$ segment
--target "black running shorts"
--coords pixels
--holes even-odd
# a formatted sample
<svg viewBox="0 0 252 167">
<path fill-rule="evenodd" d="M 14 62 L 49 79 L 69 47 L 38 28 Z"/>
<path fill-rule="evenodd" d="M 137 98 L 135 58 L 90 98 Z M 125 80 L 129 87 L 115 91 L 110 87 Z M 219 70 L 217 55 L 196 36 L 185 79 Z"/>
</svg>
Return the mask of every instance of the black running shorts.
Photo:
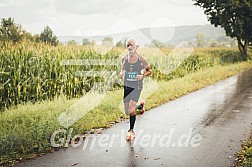
<svg viewBox="0 0 252 167">
<path fill-rule="evenodd" d="M 140 96 L 141 90 L 138 90 L 138 89 L 125 86 L 124 87 L 124 103 L 129 103 L 130 101 L 131 100 L 137 102 L 138 102 Z"/>
</svg>

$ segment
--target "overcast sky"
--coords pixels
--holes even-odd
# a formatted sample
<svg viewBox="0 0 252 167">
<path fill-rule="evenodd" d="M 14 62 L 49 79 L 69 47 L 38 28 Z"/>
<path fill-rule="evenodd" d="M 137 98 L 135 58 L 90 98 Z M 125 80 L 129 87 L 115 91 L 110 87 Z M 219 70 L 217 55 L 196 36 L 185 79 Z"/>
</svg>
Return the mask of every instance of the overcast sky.
<svg viewBox="0 0 252 167">
<path fill-rule="evenodd" d="M 95 35 L 101 35 L 119 32 L 123 32 L 146 27 L 172 26 L 185 25 L 204 25 L 209 23 L 201 8 L 193 5 L 193 0 L 0 0 L 0 18 L 14 17 L 15 23 L 21 24 L 23 28 L 32 33 L 40 33 L 46 25 L 49 25 L 57 36 L 64 35 L 74 35 L 78 36 Z"/>
</svg>

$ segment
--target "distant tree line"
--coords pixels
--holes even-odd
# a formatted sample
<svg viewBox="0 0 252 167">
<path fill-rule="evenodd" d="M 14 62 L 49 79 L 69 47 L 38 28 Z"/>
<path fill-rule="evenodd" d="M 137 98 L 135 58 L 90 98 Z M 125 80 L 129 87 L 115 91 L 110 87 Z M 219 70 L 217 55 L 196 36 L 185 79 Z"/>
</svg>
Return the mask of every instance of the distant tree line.
<svg viewBox="0 0 252 167">
<path fill-rule="evenodd" d="M 23 29 L 21 25 L 14 23 L 14 19 L 12 18 L 4 18 L 1 20 L 0 29 L 0 41 L 3 42 L 11 42 L 16 43 L 27 40 L 35 42 L 41 42 L 49 44 L 55 46 L 59 44 L 59 40 L 57 38 L 53 33 L 52 29 L 48 26 L 45 27 L 43 31 L 39 34 L 32 35 L 32 34 Z"/>
<path fill-rule="evenodd" d="M 220 36 L 212 37 L 212 38 L 207 40 L 204 33 L 199 33 L 196 35 L 195 42 L 195 46 L 198 47 L 237 47 L 237 40 L 231 38 L 226 36 Z"/>
<path fill-rule="evenodd" d="M 241 54 L 244 60 L 246 60 L 248 56 L 248 47 L 252 45 L 252 33 L 251 29 L 252 25 L 252 5 L 251 0 L 245 0 L 241 2 L 238 0 L 234 0 L 234 4 L 222 2 L 221 0 L 192 0 L 196 2 L 195 4 L 203 8 L 205 13 L 208 17 L 209 21 L 216 26 L 220 26 L 224 28 L 227 36 L 220 36 L 216 38 L 208 39 L 205 38 L 205 34 L 200 33 L 195 36 L 195 41 L 190 41 L 197 47 L 231 47 L 238 46 Z M 0 26 L 0 42 L 10 42 L 17 43 L 21 41 L 42 42 L 51 45 L 56 46 L 60 43 L 57 37 L 49 26 L 45 27 L 40 34 L 33 35 L 22 28 L 23 27 L 19 24 L 14 23 L 14 18 L 2 18 Z M 154 39 L 146 46 L 153 47 L 175 47 L 167 43 L 163 43 L 157 40 L 158 39 Z M 113 38 L 108 36 L 102 39 L 101 44 L 103 46 L 114 46 Z M 82 39 L 82 45 L 95 45 L 96 43 L 94 40 L 90 41 L 89 39 Z M 126 38 L 119 40 L 115 45 L 117 47 L 125 47 Z M 67 45 L 78 45 L 78 43 L 74 40 L 67 41 Z M 228 36 L 232 38 L 226 37 Z"/>
<path fill-rule="evenodd" d="M 17 43 L 23 41 L 41 42 L 44 43 L 51 45 L 56 46 L 60 43 L 56 35 L 54 34 L 52 29 L 48 26 L 45 27 L 43 31 L 39 34 L 35 34 L 33 35 L 29 32 L 23 29 L 21 25 L 14 22 L 14 18 L 3 18 L 1 19 L 0 30 L 0 42 L 10 42 Z M 102 46 L 114 46 L 113 39 L 112 37 L 104 37 L 102 41 Z M 94 45 L 96 44 L 94 40 L 90 41 L 89 39 L 83 39 L 82 44 L 83 45 Z M 125 44 L 126 40 L 122 41 L 122 40 L 116 43 L 116 47 L 121 47 L 125 46 Z M 69 40 L 66 45 L 78 45 L 78 43 L 74 40 Z"/>
</svg>

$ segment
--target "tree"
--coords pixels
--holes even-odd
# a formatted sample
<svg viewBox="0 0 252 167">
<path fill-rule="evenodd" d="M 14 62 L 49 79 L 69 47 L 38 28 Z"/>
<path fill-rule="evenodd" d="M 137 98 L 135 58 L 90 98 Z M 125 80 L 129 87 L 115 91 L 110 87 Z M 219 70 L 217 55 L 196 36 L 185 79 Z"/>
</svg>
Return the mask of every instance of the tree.
<svg viewBox="0 0 252 167">
<path fill-rule="evenodd" d="M 67 42 L 67 45 L 77 46 L 77 42 L 75 40 L 71 40 Z"/>
<path fill-rule="evenodd" d="M 35 42 L 40 42 L 41 41 L 40 38 L 40 34 L 35 34 L 33 37 Z"/>
<path fill-rule="evenodd" d="M 0 40 L 3 41 L 11 41 L 15 43 L 16 43 L 22 40 L 22 36 L 24 32 L 21 27 L 21 25 L 18 25 L 14 23 L 14 19 L 13 18 L 9 18 L 7 19 L 3 18 L 1 21 L 0 30 Z"/>
<path fill-rule="evenodd" d="M 219 42 L 217 40 L 213 39 L 209 42 L 209 46 L 212 47 L 219 47 Z"/>
<path fill-rule="evenodd" d="M 30 41 L 34 42 L 35 38 L 34 37 L 31 33 L 24 31 L 23 30 L 22 39 L 22 40 L 26 41 Z"/>
<path fill-rule="evenodd" d="M 95 40 L 92 40 L 90 44 L 91 45 L 96 45 L 96 44 Z"/>
<path fill-rule="evenodd" d="M 48 26 L 47 25 L 41 33 L 40 36 L 40 41 L 41 41 L 48 44 L 56 46 L 56 44 L 57 46 L 59 42 L 56 36 L 52 34 L 54 33 L 53 32 L 52 29 Z"/>
<path fill-rule="evenodd" d="M 119 40 L 116 44 L 116 47 L 124 47 L 125 46 L 122 41 L 121 39 L 120 42 Z"/>
<path fill-rule="evenodd" d="M 122 38 L 123 44 L 125 47 L 127 42 L 128 37 L 127 37 L 123 39 Z"/>
<path fill-rule="evenodd" d="M 102 46 L 106 46 L 111 47 L 114 45 L 113 42 L 113 38 L 111 37 L 104 37 L 102 41 Z"/>
<path fill-rule="evenodd" d="M 157 40 L 152 40 L 151 43 L 151 45 L 156 47 L 159 48 L 164 47 L 164 44 Z"/>
<path fill-rule="evenodd" d="M 230 42 L 231 47 L 237 47 L 237 40 L 236 39 L 232 39 Z"/>
<path fill-rule="evenodd" d="M 92 43 L 88 40 L 90 39 L 83 39 L 82 45 L 90 45 Z"/>
<path fill-rule="evenodd" d="M 231 37 L 232 38 L 236 38 L 238 43 L 238 47 L 242 56 L 243 60 L 246 60 L 248 57 L 247 49 L 250 42 L 251 44 L 252 40 L 252 30 L 251 32 L 252 24 L 252 4 L 251 0 L 224 0 L 226 1 L 220 0 L 192 0 L 195 1 L 195 5 L 202 7 L 204 9 L 204 13 L 207 15 L 208 19 L 215 27 L 219 26 L 225 29 L 226 35 Z"/>
<path fill-rule="evenodd" d="M 196 41 L 197 47 L 202 47 L 206 46 L 205 34 L 201 33 L 200 33 L 196 35 Z"/>
</svg>

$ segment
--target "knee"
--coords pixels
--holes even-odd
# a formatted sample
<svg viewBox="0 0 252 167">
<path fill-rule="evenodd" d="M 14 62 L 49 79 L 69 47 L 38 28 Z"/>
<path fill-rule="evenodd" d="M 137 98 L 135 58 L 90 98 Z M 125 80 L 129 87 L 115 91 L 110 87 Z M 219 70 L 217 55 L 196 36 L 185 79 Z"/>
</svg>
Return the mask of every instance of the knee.
<svg viewBox="0 0 252 167">
<path fill-rule="evenodd" d="M 135 107 L 134 106 L 130 106 L 129 108 L 129 112 L 131 116 L 135 115 L 135 111 L 134 113 Z"/>
</svg>

